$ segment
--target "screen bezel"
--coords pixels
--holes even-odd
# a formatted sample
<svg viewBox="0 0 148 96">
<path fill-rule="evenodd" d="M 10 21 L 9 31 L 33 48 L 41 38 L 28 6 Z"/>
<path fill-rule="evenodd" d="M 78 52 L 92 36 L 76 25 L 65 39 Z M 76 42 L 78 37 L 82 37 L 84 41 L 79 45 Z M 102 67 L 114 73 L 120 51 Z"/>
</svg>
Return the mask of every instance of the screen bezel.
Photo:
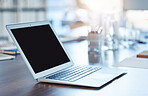
<svg viewBox="0 0 148 96">
<path fill-rule="evenodd" d="M 6 25 L 6 27 L 12 39 L 16 45 L 18 49 L 19 50 L 21 55 L 30 71 L 34 78 L 35 79 L 45 76 L 51 73 L 55 72 L 64 68 L 69 67 L 73 65 L 73 63 L 70 57 L 63 46 L 63 45 L 57 36 L 56 32 L 54 30 L 51 26 L 49 22 L 50 21 L 38 21 L 36 22 L 22 23 L 16 24 Z M 14 36 L 11 30 L 14 29 L 29 27 L 40 26 L 42 25 L 49 25 L 53 31 L 54 34 L 58 40 L 61 45 L 63 49 L 67 55 L 70 61 L 66 63 L 62 64 L 60 64 L 60 65 L 46 70 L 36 73 L 35 72 L 31 66 L 31 65 L 25 55 L 17 41 Z"/>
</svg>

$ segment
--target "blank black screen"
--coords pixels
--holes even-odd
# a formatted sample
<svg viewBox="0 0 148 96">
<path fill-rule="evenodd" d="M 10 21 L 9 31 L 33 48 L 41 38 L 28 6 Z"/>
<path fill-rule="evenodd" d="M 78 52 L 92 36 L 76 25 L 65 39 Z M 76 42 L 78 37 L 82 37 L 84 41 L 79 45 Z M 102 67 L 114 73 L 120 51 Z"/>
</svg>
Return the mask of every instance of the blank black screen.
<svg viewBox="0 0 148 96">
<path fill-rule="evenodd" d="M 32 67 L 35 73 L 37 73 L 45 70 L 56 66 L 70 61 L 65 52 L 61 46 L 55 35 L 49 25 L 41 25 L 43 26 L 28 27 L 24 28 L 14 29 L 11 30 L 13 34 L 20 46 L 25 55 Z"/>
</svg>

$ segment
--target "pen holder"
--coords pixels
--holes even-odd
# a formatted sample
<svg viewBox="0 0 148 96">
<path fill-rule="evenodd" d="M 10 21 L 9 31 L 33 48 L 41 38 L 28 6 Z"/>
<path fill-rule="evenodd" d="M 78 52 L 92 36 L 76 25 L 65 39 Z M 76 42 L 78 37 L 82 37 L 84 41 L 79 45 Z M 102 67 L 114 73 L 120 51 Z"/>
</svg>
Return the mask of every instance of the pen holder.
<svg viewBox="0 0 148 96">
<path fill-rule="evenodd" d="M 102 41 L 102 37 L 101 33 L 102 29 L 98 27 L 91 27 L 91 30 L 89 30 L 87 40 L 88 38 L 88 53 L 93 52 L 98 53 L 96 54 L 101 53 L 102 42 L 100 41 Z"/>
</svg>

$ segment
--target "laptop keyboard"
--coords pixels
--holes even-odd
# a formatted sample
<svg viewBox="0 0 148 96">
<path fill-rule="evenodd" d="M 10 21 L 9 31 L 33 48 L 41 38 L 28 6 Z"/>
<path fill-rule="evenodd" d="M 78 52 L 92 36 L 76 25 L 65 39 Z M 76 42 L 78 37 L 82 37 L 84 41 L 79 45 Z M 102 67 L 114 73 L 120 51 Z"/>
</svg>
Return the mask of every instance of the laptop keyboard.
<svg viewBox="0 0 148 96">
<path fill-rule="evenodd" d="M 85 66 L 75 66 L 68 68 L 58 71 L 47 76 L 46 75 L 46 79 L 52 79 L 56 80 L 69 81 L 73 82 L 78 80 L 86 76 L 95 72 L 100 69 L 101 69 L 101 67 L 97 67 Z"/>
</svg>

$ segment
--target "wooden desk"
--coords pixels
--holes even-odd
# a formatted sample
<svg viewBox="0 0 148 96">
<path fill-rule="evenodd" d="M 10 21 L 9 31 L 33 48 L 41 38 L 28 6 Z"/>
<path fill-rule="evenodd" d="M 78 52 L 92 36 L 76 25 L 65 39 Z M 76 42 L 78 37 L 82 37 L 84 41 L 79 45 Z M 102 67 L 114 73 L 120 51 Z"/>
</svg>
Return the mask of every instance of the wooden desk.
<svg viewBox="0 0 148 96">
<path fill-rule="evenodd" d="M 147 73 L 148 75 L 148 69 L 129 68 L 125 68 L 128 70 L 128 74 L 104 87 L 100 89 L 98 88 L 90 88 L 74 86 L 62 85 L 54 84 L 40 83 L 35 80 L 34 80 L 25 64 L 20 55 L 18 55 L 14 60 L 2 61 L 0 61 L 0 96 L 148 96 L 148 90 L 147 92 L 148 86 L 148 78 Z M 68 51 L 68 52 L 74 61 L 75 63 L 84 64 L 92 64 L 96 65 L 97 64 L 95 60 L 96 59 L 91 58 L 94 57 L 89 58 L 87 50 L 86 41 L 81 41 L 83 42 L 76 42 L 68 43 L 64 44 L 64 45 Z M 103 62 L 105 66 L 109 66 L 116 62 L 120 61 L 121 60 L 127 56 L 124 55 L 122 56 L 123 53 L 130 54 L 135 54 L 139 52 L 136 48 L 137 51 L 132 51 L 133 49 L 132 50 L 128 52 L 128 50 L 124 49 L 121 50 L 123 51 L 111 52 L 111 57 L 104 56 L 103 58 L 105 61 L 101 60 L 99 61 Z M 104 54 L 108 54 L 107 52 Z M 117 58 L 116 60 L 113 58 Z M 100 64 L 102 64 L 101 63 L 97 63 Z M 116 54 L 117 56 L 114 55 Z"/>
</svg>

